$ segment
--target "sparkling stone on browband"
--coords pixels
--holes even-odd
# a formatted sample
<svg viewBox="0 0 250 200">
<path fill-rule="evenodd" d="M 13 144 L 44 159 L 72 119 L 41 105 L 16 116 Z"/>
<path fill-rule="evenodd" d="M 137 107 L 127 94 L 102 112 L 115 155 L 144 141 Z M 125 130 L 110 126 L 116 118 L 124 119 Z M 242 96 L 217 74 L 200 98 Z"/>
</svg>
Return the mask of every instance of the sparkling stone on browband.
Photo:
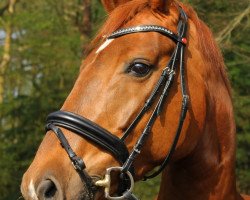
<svg viewBox="0 0 250 200">
<path fill-rule="evenodd" d="M 140 25 L 142 26 L 137 26 L 133 27 L 125 28 L 120 29 L 114 32 L 106 38 L 109 39 L 107 40 L 113 39 L 129 34 L 143 32 L 158 32 L 166 36 L 168 36 L 174 40 L 174 41 L 179 42 L 186 44 L 186 40 L 185 38 L 181 38 L 177 35 L 168 29 L 161 26 L 153 25 Z"/>
</svg>

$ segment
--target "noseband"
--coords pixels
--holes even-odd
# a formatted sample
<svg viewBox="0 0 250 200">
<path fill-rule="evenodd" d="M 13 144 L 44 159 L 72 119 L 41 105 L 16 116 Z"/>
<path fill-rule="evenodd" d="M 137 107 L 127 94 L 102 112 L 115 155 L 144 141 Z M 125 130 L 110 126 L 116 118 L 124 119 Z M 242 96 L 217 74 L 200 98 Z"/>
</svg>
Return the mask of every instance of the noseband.
<svg viewBox="0 0 250 200">
<path fill-rule="evenodd" d="M 177 67 L 179 66 L 180 79 L 181 83 L 182 101 L 180 116 L 174 140 L 167 155 L 159 168 L 152 174 L 144 178 L 147 179 L 152 178 L 160 174 L 169 162 L 175 150 L 180 135 L 187 111 L 188 98 L 185 81 L 184 60 L 184 51 L 187 41 L 186 37 L 187 27 L 187 15 L 180 7 L 180 16 L 178 24 L 178 33 L 176 34 L 169 30 L 163 27 L 154 25 L 145 25 L 121 29 L 112 33 L 106 40 L 113 39 L 129 34 L 145 32 L 157 32 L 172 39 L 176 43 L 176 47 L 167 65 L 163 70 L 161 75 L 154 89 L 137 116 L 124 133 L 122 137 L 119 138 L 95 123 L 83 117 L 73 113 L 65 111 L 59 111 L 49 114 L 47 120 L 46 131 L 52 130 L 56 135 L 60 141 L 61 144 L 67 153 L 75 169 L 80 172 L 86 167 L 83 161 L 72 149 L 59 126 L 81 136 L 113 155 L 122 167 L 115 167 L 107 169 L 105 180 L 99 181 L 96 185 L 105 187 L 105 197 L 109 199 L 126 199 L 129 195 L 133 200 L 132 193 L 133 179 L 132 175 L 134 174 L 133 164 L 135 159 L 140 153 L 142 148 L 151 132 L 154 122 L 161 113 L 171 86 L 173 82 Z M 110 170 L 118 171 L 122 174 L 127 174 L 127 176 L 122 176 L 130 179 L 130 187 L 121 197 L 111 197 L 109 193 L 110 181 Z M 144 115 L 153 105 L 156 100 L 158 100 L 148 121 L 144 129 L 130 154 L 127 148 L 125 142 L 126 139 L 139 122 Z"/>
</svg>

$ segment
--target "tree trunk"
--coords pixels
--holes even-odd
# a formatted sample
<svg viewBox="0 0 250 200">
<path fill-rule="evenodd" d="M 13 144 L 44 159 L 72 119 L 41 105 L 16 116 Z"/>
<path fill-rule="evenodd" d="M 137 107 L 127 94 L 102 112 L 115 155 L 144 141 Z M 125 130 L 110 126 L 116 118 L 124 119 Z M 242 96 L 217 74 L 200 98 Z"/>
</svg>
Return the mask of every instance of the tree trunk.
<svg viewBox="0 0 250 200">
<path fill-rule="evenodd" d="M 4 21 L 3 17 L 0 18 L 1 22 L 3 25 L 5 33 L 5 37 L 3 50 L 3 54 L 2 59 L 0 63 L 0 105 L 3 101 L 4 95 L 4 76 L 10 62 L 11 57 L 10 53 L 11 45 L 12 25 L 12 22 L 11 22 L 13 14 L 14 14 L 14 7 L 16 3 L 16 0 L 9 0 L 8 5 L 8 13 L 10 16 L 9 21 Z"/>
<path fill-rule="evenodd" d="M 78 18 L 78 27 L 81 34 L 81 38 L 82 40 L 86 39 L 86 37 L 90 38 L 92 31 L 91 14 L 91 0 L 79 0 L 79 4 L 80 8 L 78 12 L 81 12 L 77 15 L 82 17 Z"/>
</svg>

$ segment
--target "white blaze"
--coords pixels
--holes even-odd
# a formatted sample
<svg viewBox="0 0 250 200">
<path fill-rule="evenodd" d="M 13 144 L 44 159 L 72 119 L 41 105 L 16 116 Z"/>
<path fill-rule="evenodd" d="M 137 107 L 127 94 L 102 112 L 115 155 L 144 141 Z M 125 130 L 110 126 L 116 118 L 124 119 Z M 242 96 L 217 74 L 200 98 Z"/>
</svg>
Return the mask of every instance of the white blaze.
<svg viewBox="0 0 250 200">
<path fill-rule="evenodd" d="M 35 189 L 33 182 L 33 180 L 31 180 L 30 185 L 29 183 L 28 189 L 30 197 L 34 200 L 38 200 L 38 198 L 36 194 Z"/>
<path fill-rule="evenodd" d="M 107 47 L 114 39 L 107 39 L 98 49 L 96 52 L 96 54 L 97 54 Z"/>
</svg>

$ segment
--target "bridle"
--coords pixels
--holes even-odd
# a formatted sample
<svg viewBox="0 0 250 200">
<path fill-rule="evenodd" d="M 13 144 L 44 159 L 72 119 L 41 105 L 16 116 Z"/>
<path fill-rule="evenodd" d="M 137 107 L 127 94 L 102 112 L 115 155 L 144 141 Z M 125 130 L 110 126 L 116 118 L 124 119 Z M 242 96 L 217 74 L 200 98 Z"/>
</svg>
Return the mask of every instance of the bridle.
<svg viewBox="0 0 250 200">
<path fill-rule="evenodd" d="M 175 150 L 180 135 L 187 111 L 188 99 L 185 80 L 184 61 L 184 52 L 187 41 L 186 37 L 187 27 L 187 16 L 183 9 L 179 7 L 180 15 L 178 26 L 178 33 L 176 34 L 169 30 L 163 27 L 154 25 L 146 25 L 120 29 L 112 33 L 107 39 L 108 40 L 117 38 L 129 34 L 145 32 L 157 32 L 172 39 L 176 43 L 176 47 L 167 65 L 163 70 L 161 75 L 154 89 L 142 108 L 134 120 L 126 130 L 121 138 L 119 138 L 95 123 L 83 117 L 73 113 L 62 110 L 49 114 L 47 120 L 46 131 L 52 130 L 56 135 L 60 141 L 61 144 L 67 153 L 75 169 L 80 172 L 86 167 L 83 161 L 72 149 L 62 131 L 59 127 L 62 127 L 85 138 L 91 142 L 107 151 L 114 156 L 121 165 L 121 167 L 114 167 L 108 168 L 104 179 L 96 182 L 95 185 L 105 187 L 105 197 L 108 199 L 120 200 L 118 199 L 137 199 L 132 193 L 134 182 L 133 178 L 134 172 L 133 164 L 135 159 L 139 155 L 144 144 L 151 132 L 154 122 L 161 113 L 174 78 L 177 67 L 179 64 L 179 69 L 181 85 L 182 98 L 182 102 L 180 115 L 178 125 L 173 142 L 167 155 L 157 171 L 150 175 L 145 177 L 145 179 L 149 179 L 159 175 L 169 162 Z M 126 146 L 125 141 L 131 132 L 136 126 L 144 115 L 155 102 L 158 96 L 158 100 L 150 117 L 144 129 L 131 152 L 129 152 Z M 115 171 L 120 172 L 120 177 L 125 185 L 128 185 L 120 196 L 116 197 L 110 195 L 109 191 L 111 182 L 110 172 Z"/>
<path fill-rule="evenodd" d="M 169 151 L 161 165 L 153 174 L 145 177 L 145 179 L 149 179 L 159 175 L 169 162 L 174 152 L 180 135 L 187 111 L 188 98 L 185 81 L 184 60 L 184 51 L 187 41 L 186 37 L 187 27 L 187 15 L 180 7 L 180 18 L 178 24 L 178 33 L 176 34 L 169 30 L 163 27 L 154 25 L 146 25 L 120 29 L 120 30 L 114 32 L 106 39 L 108 40 L 117 38 L 129 34 L 145 32 L 157 32 L 171 39 L 176 42 L 176 47 L 167 65 L 163 70 L 161 75 L 154 89 L 149 97 L 146 101 L 143 107 L 134 120 L 126 130 L 121 138 L 119 138 L 95 123 L 85 118 L 74 113 L 60 110 L 48 115 L 47 120 L 46 131 L 52 130 L 56 135 L 60 141 L 61 144 L 67 153 L 73 165 L 77 172 L 81 172 L 85 167 L 83 160 L 73 151 L 62 131 L 59 127 L 62 127 L 85 138 L 95 144 L 112 154 L 123 167 L 110 167 L 107 171 L 104 179 L 96 182 L 95 185 L 105 187 L 105 197 L 108 199 L 136 199 L 132 193 L 134 183 L 133 176 L 134 172 L 133 163 L 136 158 L 140 153 L 143 145 L 151 132 L 151 130 L 156 119 L 160 114 L 162 110 L 171 86 L 173 82 L 177 66 L 179 65 L 182 96 L 182 100 L 181 111 L 177 128 L 174 140 Z M 126 139 L 139 122 L 144 115 L 151 107 L 156 100 L 159 95 L 157 103 L 144 129 L 130 154 L 125 144 Z M 118 171 L 124 184 L 129 181 L 129 187 L 126 188 L 122 195 L 117 197 L 111 196 L 109 192 L 111 181 L 110 173 L 113 171 Z"/>
</svg>

